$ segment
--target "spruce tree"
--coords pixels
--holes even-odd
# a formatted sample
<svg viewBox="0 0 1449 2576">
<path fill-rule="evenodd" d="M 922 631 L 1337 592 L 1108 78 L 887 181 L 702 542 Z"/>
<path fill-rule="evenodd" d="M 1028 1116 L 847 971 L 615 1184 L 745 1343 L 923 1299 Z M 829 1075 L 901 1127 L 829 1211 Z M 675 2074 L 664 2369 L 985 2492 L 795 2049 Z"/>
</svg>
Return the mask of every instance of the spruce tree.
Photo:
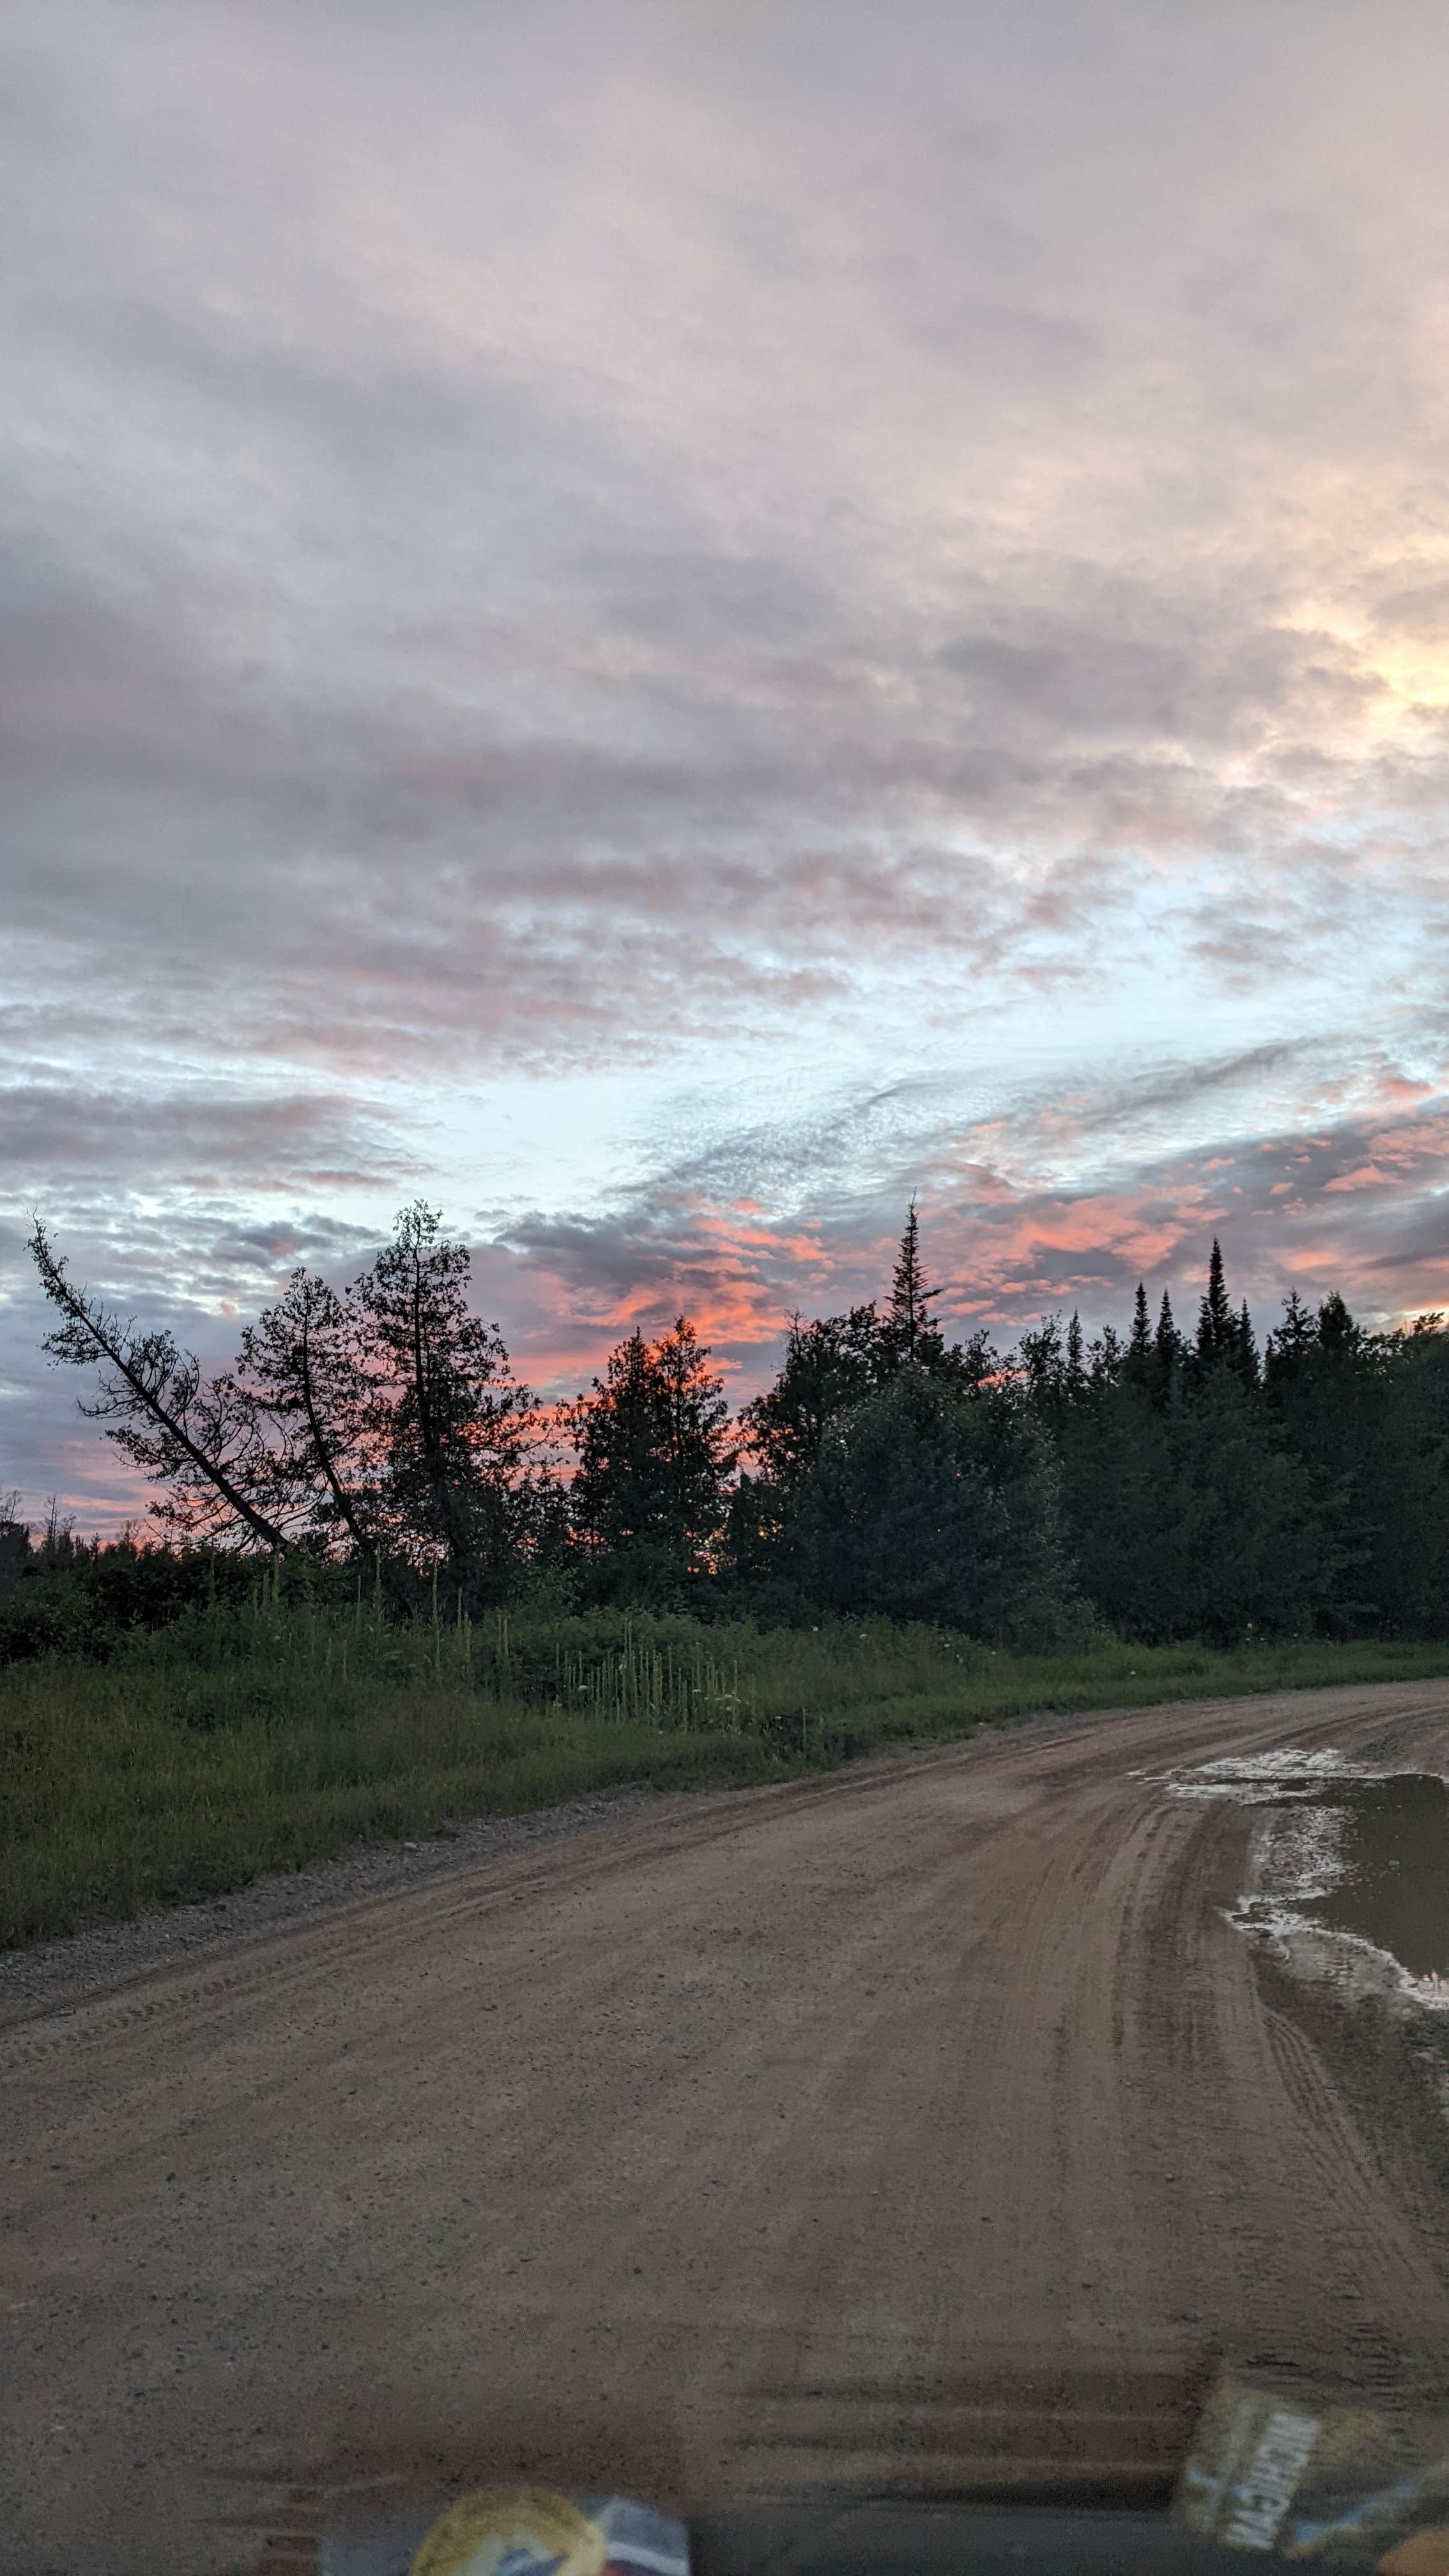
<svg viewBox="0 0 1449 2576">
<path fill-rule="evenodd" d="M 1277 1372 L 1297 1369 L 1316 1342 L 1317 1334 L 1316 1320 L 1294 1287 L 1285 1298 L 1283 1320 L 1268 1336 L 1265 1360 L 1265 1375 L 1271 1384 Z"/>
<path fill-rule="evenodd" d="M 811 1466 L 829 1421 L 870 1392 L 881 1378 L 881 1321 L 873 1301 L 842 1314 L 804 1322 L 798 1313 L 790 1319 L 784 1358 L 774 1383 L 744 1406 L 740 1421 L 748 1449 L 764 1480 L 784 1496 Z"/>
<path fill-rule="evenodd" d="M 293 1272 L 281 1299 L 244 1330 L 233 1385 L 276 1438 L 277 1496 L 287 1496 L 303 1514 L 308 1538 L 328 1551 L 341 1543 L 361 1558 L 377 1557 L 385 1539 L 380 1520 L 375 1432 L 376 1385 L 359 1345 L 356 1314 L 326 1282 L 300 1267 Z"/>
<path fill-rule="evenodd" d="M 1293 1290 L 1285 1300 L 1282 1319 L 1268 1337 L 1263 1372 L 1264 1409 L 1280 1425 L 1293 1454 L 1315 1483 L 1320 1517 L 1334 1541 L 1337 1576 L 1326 1614 L 1337 1634 L 1350 1634 L 1401 1621 L 1405 1573 L 1414 1560 L 1418 1538 L 1434 1515 L 1420 1480 L 1415 1440 L 1408 1442 L 1408 1456 L 1395 1435 L 1396 1398 L 1381 1358 L 1388 1345 L 1361 1333 L 1340 1296 L 1333 1295 L 1314 1313 Z"/>
<path fill-rule="evenodd" d="M 1160 1385 L 1164 1390 L 1169 1387 L 1183 1351 L 1182 1338 L 1176 1326 L 1168 1290 L 1164 1290 L 1154 1337 L 1154 1351 L 1158 1366 Z"/>
<path fill-rule="evenodd" d="M 889 1363 L 912 1362 L 928 1366 L 938 1364 L 946 1357 L 943 1335 L 930 1310 L 937 1291 L 927 1282 L 921 1262 L 916 1202 L 912 1198 L 893 1275 L 891 1290 L 880 1330 L 881 1351 Z"/>
<path fill-rule="evenodd" d="M 1133 1325 L 1128 1343 L 1124 1366 L 1126 1373 L 1138 1384 L 1150 1383 L 1152 1377 L 1154 1350 L 1148 1301 L 1144 1283 L 1139 1282 L 1136 1290 Z"/>
<path fill-rule="evenodd" d="M 1079 1637 L 1083 1623 L 1060 1527 L 1057 1469 L 1050 1436 L 1013 1389 L 967 1387 L 955 1375 L 906 1365 L 830 1426 L 799 1495 L 793 1528 L 794 1561 L 805 1596 L 836 1614 L 932 1621 L 1006 1644 L 1048 1647 Z"/>
<path fill-rule="evenodd" d="M 1152 1346 L 1164 1368 L 1170 1370 L 1183 1346 L 1183 1338 L 1173 1322 L 1173 1301 L 1163 1287 L 1163 1301 L 1158 1308 L 1158 1332 L 1152 1335 Z"/>
<path fill-rule="evenodd" d="M 399 1214 L 391 1243 L 348 1293 L 361 1362 L 372 1387 L 371 1423 L 379 1517 L 399 1552 L 426 1566 L 442 1557 L 458 1580 L 491 1566 L 490 1589 L 506 1583 L 514 1502 L 534 1427 L 534 1398 L 514 1378 L 500 1333 L 472 1314 L 467 1298 L 470 1261 L 466 1245 L 445 1237 L 438 1214 L 420 1200 Z"/>
<path fill-rule="evenodd" d="M 1233 1355 L 1238 1371 L 1245 1384 L 1256 1390 L 1261 1384 L 1261 1365 L 1248 1304 L 1243 1300 L 1236 1326 L 1236 1345 Z"/>
<path fill-rule="evenodd" d="M 610 1355 L 604 1375 L 566 1411 L 580 1462 L 570 1493 L 575 1526 L 583 1544 L 590 1587 L 600 1598 L 663 1604 L 686 1597 L 689 1578 L 703 1570 L 725 1515 L 725 1481 L 736 1459 L 722 1382 L 688 1320 L 682 1317 L 652 1344 L 637 1330 Z"/>
<path fill-rule="evenodd" d="M 1030 1407 L 1045 1419 L 1054 1420 L 1061 1410 L 1065 1387 L 1063 1341 L 1059 1315 L 1045 1315 L 1038 1326 L 1023 1331 L 1013 1356 L 1013 1365 Z"/>
<path fill-rule="evenodd" d="M 1223 1259 L 1219 1241 L 1215 1236 L 1212 1246 L 1206 1292 L 1200 1302 L 1196 1355 L 1201 1366 L 1206 1368 L 1231 1360 L 1235 1354 L 1237 1326 L 1226 1289 Z"/>
</svg>

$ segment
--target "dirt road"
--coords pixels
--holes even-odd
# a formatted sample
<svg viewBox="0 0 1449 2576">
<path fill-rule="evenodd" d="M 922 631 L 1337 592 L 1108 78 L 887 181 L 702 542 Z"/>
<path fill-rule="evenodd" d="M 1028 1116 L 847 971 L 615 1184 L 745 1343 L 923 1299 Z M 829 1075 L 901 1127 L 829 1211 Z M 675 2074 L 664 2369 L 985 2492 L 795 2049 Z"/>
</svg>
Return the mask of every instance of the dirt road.
<svg viewBox="0 0 1449 2576">
<path fill-rule="evenodd" d="M 317 2475 L 339 2463 L 519 2467 L 702 2506 L 726 2493 L 958 2491 L 982 2479 L 1159 2480 L 1176 2452 L 1190 2374 L 1214 2338 L 1242 2357 L 1346 2361 L 1365 2381 L 1443 2360 L 1449 2323 L 1449 2205 L 1426 2068 L 1402 2033 L 1330 2028 L 1226 1926 L 1252 1818 L 1237 1807 L 1172 1801 L 1152 1774 L 1211 1754 L 1289 1744 L 1444 1755 L 1449 1684 L 1226 1702 L 1036 1726 L 616 1825 L 215 1946 L 62 2011 L 27 2008 L 0 2035 L 9 2188 L 4 2263 L 7 2488 L 0 2506 L 0 2568 L 125 2574 L 304 2564 Z"/>
</svg>

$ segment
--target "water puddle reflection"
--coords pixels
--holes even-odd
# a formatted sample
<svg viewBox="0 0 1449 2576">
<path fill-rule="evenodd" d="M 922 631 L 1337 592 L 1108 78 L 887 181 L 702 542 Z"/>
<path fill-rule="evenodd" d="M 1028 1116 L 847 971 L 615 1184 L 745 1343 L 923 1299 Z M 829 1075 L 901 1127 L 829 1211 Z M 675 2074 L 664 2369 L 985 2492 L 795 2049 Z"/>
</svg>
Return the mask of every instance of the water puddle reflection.
<svg viewBox="0 0 1449 2576">
<path fill-rule="evenodd" d="M 1300 1901 L 1304 1916 L 1369 1942 L 1395 1959 L 1413 1977 L 1449 1977 L 1449 1783 L 1428 1774 L 1401 1774 L 1375 1780 L 1344 1780 L 1334 1802 L 1343 1819 L 1337 1841 L 1335 1883 L 1319 1896 Z"/>
<path fill-rule="evenodd" d="M 1266 1939 L 1306 1975 L 1330 1975 L 1348 1992 L 1388 1991 L 1441 2012 L 1449 2008 L 1449 1782 L 1433 1772 L 1373 1770 L 1334 1752 L 1287 1747 L 1249 1756 L 1223 1756 L 1168 1779 L 1169 1794 L 1179 1799 L 1225 1801 L 1259 1810 L 1251 1841 L 1246 1885 L 1229 1918 L 1242 1933 Z"/>
</svg>

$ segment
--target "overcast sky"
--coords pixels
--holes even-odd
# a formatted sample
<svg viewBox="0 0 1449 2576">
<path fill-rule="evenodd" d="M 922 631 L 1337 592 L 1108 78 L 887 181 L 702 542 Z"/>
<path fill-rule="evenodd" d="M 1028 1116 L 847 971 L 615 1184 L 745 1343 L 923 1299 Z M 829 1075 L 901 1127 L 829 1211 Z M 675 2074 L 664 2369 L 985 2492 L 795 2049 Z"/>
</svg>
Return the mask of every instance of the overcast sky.
<svg viewBox="0 0 1449 2576">
<path fill-rule="evenodd" d="M 1449 17 L 1440 0 L 1148 0 L 576 4 L 10 0 L 0 27 L 0 737 L 0 1007 L 0 1487 L 66 1495 L 89 1527 L 128 1509 L 126 1479 L 35 1347 L 43 1323 L 21 1246 L 34 1207 L 93 1284 L 217 1358 L 299 1257 L 343 1279 L 419 1192 L 476 1246 L 479 1299 L 539 1385 L 572 1392 L 623 1330 L 689 1309 L 745 1391 L 770 1363 L 788 1310 L 822 1311 L 879 1287 L 912 1190 L 948 1318 L 1010 1333 L 1048 1307 L 1123 1320 L 1138 1276 L 1192 1305 L 1214 1231 L 1263 1328 L 1291 1283 L 1389 1319 L 1447 1303 L 1446 722 L 1449 697 Z"/>
</svg>

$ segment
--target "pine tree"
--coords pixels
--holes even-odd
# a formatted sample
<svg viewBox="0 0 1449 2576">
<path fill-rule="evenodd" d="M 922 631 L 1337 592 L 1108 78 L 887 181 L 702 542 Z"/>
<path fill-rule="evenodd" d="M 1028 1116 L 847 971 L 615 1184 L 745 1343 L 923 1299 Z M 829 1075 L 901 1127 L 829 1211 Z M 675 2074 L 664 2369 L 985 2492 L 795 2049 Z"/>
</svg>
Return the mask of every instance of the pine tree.
<svg viewBox="0 0 1449 2576">
<path fill-rule="evenodd" d="M 340 1537 L 360 1556 L 374 1555 L 381 1541 L 369 1431 L 376 1390 L 364 1366 L 349 1306 L 327 1283 L 300 1267 L 292 1275 L 282 1298 L 244 1330 L 234 1383 L 240 1396 L 279 1437 L 275 1489 L 279 1503 L 292 1502 L 303 1510 L 312 1542 L 329 1550 Z"/>
<path fill-rule="evenodd" d="M 1316 1345 L 1317 1333 L 1316 1321 L 1295 1287 L 1285 1297 L 1283 1321 L 1269 1333 L 1265 1357 L 1265 1375 L 1271 1385 L 1277 1373 L 1291 1372 L 1301 1365 L 1309 1351 Z"/>
<path fill-rule="evenodd" d="M 1074 1309 L 1067 1330 L 1065 1352 L 1065 1392 L 1069 1402 L 1079 1401 L 1087 1386 L 1087 1373 L 1084 1361 L 1083 1333 L 1079 1313 Z"/>
<path fill-rule="evenodd" d="M 1226 1289 L 1223 1259 L 1219 1240 L 1213 1239 L 1206 1292 L 1200 1303 L 1196 1350 L 1200 1366 L 1209 1367 L 1231 1360 L 1235 1354 L 1237 1326 Z"/>
<path fill-rule="evenodd" d="M 201 1543 L 285 1551 L 295 1534 L 291 1512 L 277 1507 L 278 1456 L 257 1411 L 228 1376 L 206 1379 L 194 1354 L 180 1350 L 167 1329 L 143 1330 L 69 1279 L 68 1266 L 37 1220 L 28 1244 L 44 1291 L 62 1319 L 41 1344 L 52 1360 L 99 1371 L 96 1396 L 78 1400 L 81 1412 L 108 1425 L 107 1436 L 163 1495 L 152 1507 L 155 1518 L 185 1545 Z"/>
<path fill-rule="evenodd" d="M 765 1480 L 783 1496 L 811 1466 L 828 1423 L 877 1385 L 882 1374 L 881 1321 L 873 1301 L 838 1315 L 803 1322 L 798 1313 L 790 1319 L 784 1358 L 774 1383 L 744 1407 L 741 1422 L 747 1445 Z"/>
<path fill-rule="evenodd" d="M 1316 1323 L 1317 1342 L 1321 1350 L 1332 1359 L 1356 1362 L 1362 1355 L 1364 1336 L 1339 1292 L 1330 1292 L 1319 1308 Z"/>
<path fill-rule="evenodd" d="M 1154 1348 L 1164 1382 L 1169 1381 L 1182 1352 L 1182 1340 L 1175 1323 L 1169 1293 L 1164 1289 L 1154 1339 Z"/>
<path fill-rule="evenodd" d="M 1124 1365 L 1127 1374 L 1139 1383 L 1150 1383 L 1154 1357 L 1154 1350 L 1148 1301 L 1144 1283 L 1139 1282 L 1136 1290 L 1133 1325 L 1127 1348 Z"/>
<path fill-rule="evenodd" d="M 474 1315 L 466 1302 L 470 1262 L 467 1247 L 443 1236 L 439 1215 L 420 1201 L 399 1214 L 391 1243 L 349 1293 L 360 1354 L 372 1388 L 370 1419 L 380 1514 L 398 1550 L 428 1564 L 441 1554 L 458 1578 L 489 1563 L 500 1581 L 511 1549 L 511 1509 L 535 1423 L 533 1398 L 513 1377 L 501 1335 Z"/>
<path fill-rule="evenodd" d="M 1246 1385 L 1254 1389 L 1260 1387 L 1262 1379 L 1261 1364 L 1247 1301 L 1243 1300 L 1236 1326 L 1236 1345 L 1233 1355 L 1236 1366 Z"/>
<path fill-rule="evenodd" d="M 650 1344 L 638 1330 L 611 1353 L 603 1376 L 567 1412 L 580 1463 L 570 1492 L 575 1524 L 584 1546 L 592 1588 L 603 1598 L 661 1602 L 680 1597 L 688 1578 L 703 1570 L 725 1515 L 725 1482 L 736 1460 L 722 1383 L 688 1320 L 680 1316 L 672 1329 Z"/>
<path fill-rule="evenodd" d="M 1003 1643 L 1047 1647 L 1080 1636 L 1083 1624 L 1060 1529 L 1057 1471 L 1050 1434 L 1013 1390 L 1001 1386 L 972 1390 L 951 1374 L 904 1366 L 830 1426 L 800 1494 L 793 1529 L 794 1559 L 805 1595 L 832 1612 L 937 1622 Z"/>
<path fill-rule="evenodd" d="M 914 1197 L 910 1204 L 880 1334 L 882 1352 L 888 1361 L 935 1365 L 946 1356 L 941 1329 L 929 1310 L 938 1292 L 926 1281 L 920 1257 L 917 1209 Z"/>
</svg>

